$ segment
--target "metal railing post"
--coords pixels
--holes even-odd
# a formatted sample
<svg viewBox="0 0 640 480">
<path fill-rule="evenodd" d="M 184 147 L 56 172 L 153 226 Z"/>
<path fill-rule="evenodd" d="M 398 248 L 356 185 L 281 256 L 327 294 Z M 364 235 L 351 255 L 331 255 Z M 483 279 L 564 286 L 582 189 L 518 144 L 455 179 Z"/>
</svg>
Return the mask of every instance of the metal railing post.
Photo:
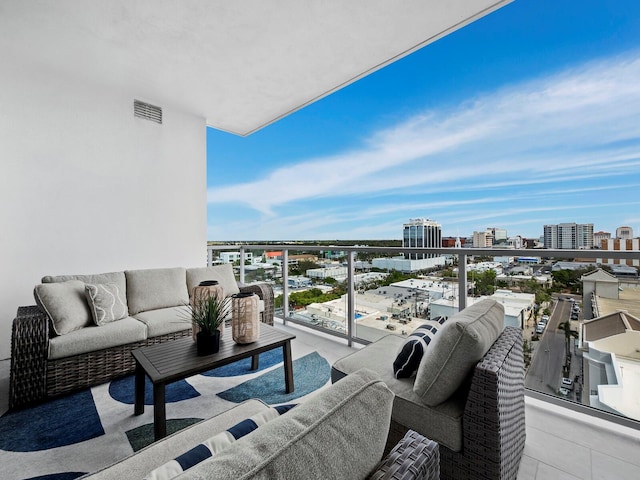
<svg viewBox="0 0 640 480">
<path fill-rule="evenodd" d="M 239 274 L 240 278 L 240 282 L 244 284 L 245 280 L 245 250 L 243 246 L 241 246 L 240 249 L 240 272 Z"/>
<path fill-rule="evenodd" d="M 355 252 L 352 251 L 348 252 L 347 273 L 347 334 L 348 346 L 352 347 L 355 327 L 355 296 L 354 273 L 354 262 Z"/>
<path fill-rule="evenodd" d="M 282 300 L 283 310 L 283 321 L 286 326 L 286 321 L 289 316 L 289 303 L 288 280 L 288 250 L 283 248 L 282 267 L 282 280 L 283 296 Z"/>
<path fill-rule="evenodd" d="M 466 270 L 467 254 L 459 254 L 458 263 L 458 286 L 459 290 L 458 295 L 458 310 L 460 311 L 466 308 L 467 292 L 467 268 Z"/>
</svg>

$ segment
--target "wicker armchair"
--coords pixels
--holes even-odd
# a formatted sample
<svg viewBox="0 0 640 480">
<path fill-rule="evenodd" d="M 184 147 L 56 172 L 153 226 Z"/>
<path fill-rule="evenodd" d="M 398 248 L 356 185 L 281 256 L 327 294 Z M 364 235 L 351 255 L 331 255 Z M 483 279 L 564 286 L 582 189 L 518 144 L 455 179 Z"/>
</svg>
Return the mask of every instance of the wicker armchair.
<svg viewBox="0 0 640 480">
<path fill-rule="evenodd" d="M 463 449 L 459 452 L 453 451 L 440 444 L 440 474 L 442 479 L 493 479 L 516 479 L 525 441 L 524 372 L 522 330 L 512 327 L 507 327 L 482 360 L 475 367 L 463 417 Z M 393 445 L 412 427 L 399 424 L 392 419 L 388 445 Z M 418 432 L 428 437 L 431 432 Z"/>
<path fill-rule="evenodd" d="M 133 349 L 148 345 L 159 343 L 191 335 L 191 328 L 177 332 L 149 338 L 145 340 L 55 360 L 48 360 L 49 340 L 53 335 L 48 316 L 36 306 L 19 307 L 12 329 L 9 408 L 15 408 L 43 401 L 48 398 L 106 382 L 131 373 L 135 370 L 135 362 L 131 354 Z M 241 285 L 239 290 L 256 293 L 264 302 L 261 321 L 273 326 L 274 310 L 273 290 L 266 284 Z"/>
</svg>

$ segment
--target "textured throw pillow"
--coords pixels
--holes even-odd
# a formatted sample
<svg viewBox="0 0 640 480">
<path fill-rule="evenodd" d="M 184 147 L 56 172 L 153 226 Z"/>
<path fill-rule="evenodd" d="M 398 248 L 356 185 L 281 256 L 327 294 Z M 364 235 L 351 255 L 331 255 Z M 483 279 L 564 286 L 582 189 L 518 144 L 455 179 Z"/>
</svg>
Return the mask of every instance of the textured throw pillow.
<svg viewBox="0 0 640 480">
<path fill-rule="evenodd" d="M 475 366 L 484 356 L 502 332 L 504 325 L 504 306 L 492 299 L 485 299 L 468 307 L 449 318 L 441 328 L 427 355 L 423 357 L 417 372 L 414 386 L 414 390 L 428 406 L 435 406 L 446 400 L 458 389 Z"/>
<path fill-rule="evenodd" d="M 290 404 L 273 407 L 249 418 L 212 437 L 172 460 L 153 470 L 149 475 L 145 477 L 145 480 L 169 480 L 179 475 L 188 469 L 209 458 L 217 454 L 224 449 L 240 438 L 252 432 L 260 426 L 277 417 L 285 413 L 297 405 L 295 404 Z"/>
<path fill-rule="evenodd" d="M 128 317 L 128 308 L 126 302 L 125 294 L 116 283 L 107 283 L 103 284 L 85 284 L 85 294 L 94 322 L 98 326 L 124 318 Z"/>
<path fill-rule="evenodd" d="M 84 293 L 84 282 L 76 280 L 66 281 L 66 282 L 43 284 L 37 285 L 34 290 L 34 296 L 37 304 L 50 318 L 52 328 L 57 335 L 63 335 L 79 329 L 83 328 L 92 324 L 91 314 Z"/>
<path fill-rule="evenodd" d="M 394 374 L 396 378 L 410 378 L 417 370 L 428 345 L 437 331 L 437 328 L 428 324 L 424 324 L 413 331 L 407 338 L 401 347 L 393 363 Z"/>
<path fill-rule="evenodd" d="M 423 436 L 412 430 L 408 430 L 403 438 L 378 465 L 373 474 L 369 475 L 369 480 L 406 480 L 433 479 L 440 478 L 439 460 L 440 460 L 438 443 Z"/>
</svg>

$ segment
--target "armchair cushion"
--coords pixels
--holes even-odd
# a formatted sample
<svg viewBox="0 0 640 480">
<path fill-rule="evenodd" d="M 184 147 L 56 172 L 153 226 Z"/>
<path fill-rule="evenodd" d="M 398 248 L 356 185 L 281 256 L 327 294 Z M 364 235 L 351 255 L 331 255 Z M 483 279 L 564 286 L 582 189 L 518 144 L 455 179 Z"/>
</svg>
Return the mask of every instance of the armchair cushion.
<svg viewBox="0 0 640 480">
<path fill-rule="evenodd" d="M 333 478 L 364 479 L 377 465 L 383 453 L 390 422 L 393 394 L 373 372 L 363 369 L 343 379 L 330 388 L 322 390 L 286 414 L 259 428 L 249 435 L 235 442 L 211 460 L 200 464 L 184 473 L 182 479 L 250 478 L 261 479 L 283 478 L 283 471 L 286 478 Z"/>
<path fill-rule="evenodd" d="M 504 306 L 493 299 L 485 299 L 459 312 L 446 321 L 422 360 L 418 369 L 414 386 L 414 391 L 423 399 L 424 403 L 430 406 L 438 405 L 448 399 L 460 387 L 476 365 L 485 355 L 502 332 L 504 325 Z"/>
<path fill-rule="evenodd" d="M 232 444 L 232 443 L 250 433 L 267 422 L 285 413 L 295 406 L 295 404 L 288 404 L 269 408 L 211 437 L 175 458 L 155 469 L 146 476 L 144 480 L 171 480 L 190 468 L 217 454 Z"/>
</svg>

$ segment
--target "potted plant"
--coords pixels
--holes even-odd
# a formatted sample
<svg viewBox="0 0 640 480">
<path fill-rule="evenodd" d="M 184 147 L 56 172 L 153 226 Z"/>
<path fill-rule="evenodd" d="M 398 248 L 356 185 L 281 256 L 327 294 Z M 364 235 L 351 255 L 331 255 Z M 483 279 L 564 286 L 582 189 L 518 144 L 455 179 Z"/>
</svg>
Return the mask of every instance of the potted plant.
<svg viewBox="0 0 640 480">
<path fill-rule="evenodd" d="M 207 355 L 219 352 L 220 332 L 219 328 L 223 325 L 225 319 L 229 317 L 231 309 L 230 297 L 220 297 L 216 295 L 201 295 L 193 299 L 193 303 L 189 304 L 190 318 L 194 327 L 199 330 L 196 335 L 197 355 Z"/>
</svg>

